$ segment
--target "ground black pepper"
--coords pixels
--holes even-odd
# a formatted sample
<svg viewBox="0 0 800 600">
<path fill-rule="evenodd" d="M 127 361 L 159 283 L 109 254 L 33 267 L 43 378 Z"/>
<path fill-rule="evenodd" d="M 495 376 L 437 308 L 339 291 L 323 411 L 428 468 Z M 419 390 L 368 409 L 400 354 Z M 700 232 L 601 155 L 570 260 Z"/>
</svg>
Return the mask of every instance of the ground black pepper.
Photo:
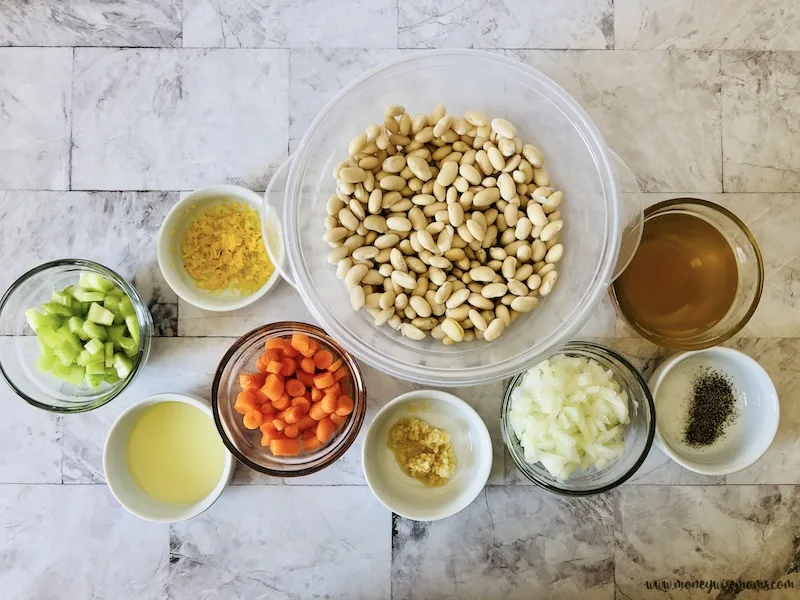
<svg viewBox="0 0 800 600">
<path fill-rule="evenodd" d="M 685 443 L 696 448 L 710 445 L 722 437 L 727 426 L 734 421 L 737 415 L 736 406 L 736 395 L 733 387 L 728 377 L 723 373 L 706 368 L 699 372 L 693 384 L 693 395 L 690 406 L 685 434 Z"/>
</svg>

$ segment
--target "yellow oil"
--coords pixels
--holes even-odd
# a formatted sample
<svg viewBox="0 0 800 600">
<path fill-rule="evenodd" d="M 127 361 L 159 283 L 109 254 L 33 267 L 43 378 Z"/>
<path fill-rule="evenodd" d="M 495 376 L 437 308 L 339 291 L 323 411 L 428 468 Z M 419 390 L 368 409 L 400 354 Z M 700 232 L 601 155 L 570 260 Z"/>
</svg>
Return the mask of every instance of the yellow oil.
<svg viewBox="0 0 800 600">
<path fill-rule="evenodd" d="M 225 448 L 211 419 L 200 409 L 181 402 L 162 402 L 154 405 L 145 410 L 132 429 L 126 447 L 128 469 L 137 485 L 150 497 L 164 503 L 180 505 L 193 504 L 203 499 L 215 488 L 221 477 L 224 468 Z"/>
</svg>

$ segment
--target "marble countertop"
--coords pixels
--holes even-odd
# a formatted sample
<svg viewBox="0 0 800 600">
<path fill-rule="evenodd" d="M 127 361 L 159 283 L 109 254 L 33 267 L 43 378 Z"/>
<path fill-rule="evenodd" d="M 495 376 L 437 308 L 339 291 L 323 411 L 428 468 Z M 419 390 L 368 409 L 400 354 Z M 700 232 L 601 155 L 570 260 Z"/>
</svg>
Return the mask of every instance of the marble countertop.
<svg viewBox="0 0 800 600">
<path fill-rule="evenodd" d="M 0 291 L 33 265 L 68 255 L 98 260 L 131 279 L 150 304 L 158 336 L 145 374 L 113 403 L 86 415 L 60 416 L 34 410 L 0 384 L 0 595 L 4 600 L 297 599 L 581 598 L 585 600 L 689 598 L 799 598 L 800 590 L 800 204 L 800 7 L 795 0 L 336 0 L 3 0 L 0 11 Z M 263 322 L 311 317 L 286 283 L 254 306 L 228 314 L 206 313 L 181 302 L 163 281 L 155 259 L 155 234 L 166 213 L 185 190 L 228 181 L 262 190 L 329 97 L 364 70 L 400 54 L 441 47 L 482 47 L 530 64 L 556 80 L 586 108 L 615 150 L 630 164 L 649 203 L 683 194 L 724 204 L 749 224 L 763 248 L 767 283 L 761 305 L 741 336 L 729 343 L 760 361 L 774 379 L 781 398 L 781 422 L 776 441 L 757 465 L 727 477 L 703 477 L 678 468 L 654 448 L 635 478 L 610 493 L 585 499 L 558 498 L 527 484 L 504 453 L 498 426 L 502 382 L 457 391 L 485 418 L 495 445 L 493 472 L 485 491 L 463 513 L 436 523 L 415 523 L 393 515 L 372 497 L 360 472 L 360 440 L 331 468 L 301 480 L 268 478 L 240 467 L 226 493 L 209 511 L 190 521 L 172 525 L 143 523 L 120 509 L 103 483 L 102 447 L 109 424 L 130 402 L 152 392 L 183 391 L 209 397 L 213 370 L 234 338 Z M 617 347 L 649 374 L 665 352 L 633 336 L 604 303 L 581 334 Z M 649 580 L 763 581 L 795 584 L 794 591 L 650 590 Z M 369 419 L 388 399 L 414 387 L 368 368 Z"/>
</svg>

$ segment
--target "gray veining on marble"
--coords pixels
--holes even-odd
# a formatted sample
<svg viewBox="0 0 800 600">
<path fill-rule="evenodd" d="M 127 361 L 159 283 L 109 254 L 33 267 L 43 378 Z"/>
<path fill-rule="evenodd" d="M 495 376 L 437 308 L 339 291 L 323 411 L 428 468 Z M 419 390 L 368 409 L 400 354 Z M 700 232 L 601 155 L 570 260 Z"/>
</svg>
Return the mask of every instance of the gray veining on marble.
<svg viewBox="0 0 800 600">
<path fill-rule="evenodd" d="M 169 544 L 169 525 L 142 522 L 119 506 L 105 486 L 0 485 L 0 559 L 0 587 L 4 600 L 89 600 L 152 600 L 165 597 L 168 572 Z"/>
<path fill-rule="evenodd" d="M 399 0 L 399 47 L 429 48 L 452 47 L 496 48 L 593 48 L 597 49 L 614 48 L 613 4 L 612 0 L 565 0 L 557 2 L 531 2 L 527 0 L 491 0 L 485 3 L 478 0 L 441 0 L 435 3 L 424 0 Z"/>
<path fill-rule="evenodd" d="M 620 154 L 636 176 L 641 190 L 653 192 L 721 191 L 720 76 L 719 58 L 715 53 L 677 51 L 553 51 L 513 50 L 506 53 L 543 72 L 573 95 L 595 122 L 611 148 Z"/>
<path fill-rule="evenodd" d="M 271 171 L 286 159 L 288 139 L 288 53 L 282 50 L 194 50 L 76 49 L 75 55 L 72 181 L 74 189 L 190 189 L 221 183 L 239 183 L 255 189 L 264 189 Z"/>
<path fill-rule="evenodd" d="M 46 0 L 5 0 L 0 5 L 0 46 L 181 46 L 181 0 L 105 0 L 101 2 L 93 0 L 64 0 L 57 2 Z"/>
<path fill-rule="evenodd" d="M 184 47 L 268 48 L 335 47 L 381 48 L 397 46 L 397 0 L 302 0 L 184 0 Z"/>
<path fill-rule="evenodd" d="M 71 81 L 73 50 L 69 48 L 0 48 L 0 189 L 67 189 L 69 185 L 69 169 L 70 121 L 72 112 Z M 0 7 L 0 22 L 4 21 Z"/>
<path fill-rule="evenodd" d="M 739 598 L 746 599 L 765 598 L 787 600 L 796 598 L 800 584 L 797 559 L 800 554 L 800 495 L 796 486 L 726 486 L 704 487 L 626 486 L 618 490 L 619 503 L 617 521 L 615 561 L 615 579 L 618 599 L 648 600 L 653 599 Z M 738 580 L 794 581 L 795 590 L 733 593 L 704 590 L 673 590 L 668 592 L 647 589 L 645 582 L 655 580 Z"/>
<path fill-rule="evenodd" d="M 616 48 L 652 49 L 657 48 L 712 49 L 784 50 L 800 50 L 800 7 L 795 0 L 741 0 L 734 2 L 727 0 L 615 0 L 615 34 Z"/>
<path fill-rule="evenodd" d="M 201 600 L 237 598 L 273 598 L 277 599 L 338 598 L 353 600 L 375 600 L 389 597 L 389 574 L 391 555 L 391 513 L 378 503 L 365 487 L 247 487 L 235 486 L 228 489 L 218 503 L 201 515 L 189 521 L 173 525 L 170 534 L 170 600 Z"/>
<path fill-rule="evenodd" d="M 153 314 L 156 336 L 173 336 L 177 330 L 177 296 L 164 281 L 157 263 L 155 239 L 162 222 L 178 198 L 177 193 L 159 192 L 50 192 L 0 191 L 0 220 L 3 224 L 3 243 L 0 247 L 0 263 L 11 267 L 0 272 L 0 289 L 5 289 L 26 271 L 44 262 L 57 259 L 78 257 L 99 262 L 133 283 Z"/>
<path fill-rule="evenodd" d="M 722 124 L 724 159 L 724 192 L 800 192 L 800 124 L 800 107 L 797 100 L 797 91 L 800 87 L 800 54 L 784 52 L 731 52 L 722 54 Z"/>
<path fill-rule="evenodd" d="M 392 598 L 396 600 L 457 598 L 470 599 L 500 598 L 526 600 L 532 598 L 586 598 L 592 600 L 612 600 L 614 596 L 613 529 L 614 513 L 613 496 L 607 495 L 578 499 L 557 497 L 537 488 L 509 487 L 487 487 L 469 507 L 449 519 L 428 523 L 417 523 L 395 516 L 392 555 Z"/>
</svg>

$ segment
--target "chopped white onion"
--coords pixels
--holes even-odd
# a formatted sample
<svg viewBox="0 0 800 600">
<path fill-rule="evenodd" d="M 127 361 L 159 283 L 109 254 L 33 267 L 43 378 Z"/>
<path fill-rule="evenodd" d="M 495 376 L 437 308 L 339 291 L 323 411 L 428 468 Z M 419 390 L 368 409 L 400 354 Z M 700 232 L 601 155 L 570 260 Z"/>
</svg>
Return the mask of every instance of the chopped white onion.
<svg viewBox="0 0 800 600">
<path fill-rule="evenodd" d="M 604 370 L 595 360 L 558 354 L 531 368 L 512 392 L 509 422 L 523 449 L 525 461 L 531 464 L 540 462 L 554 478 L 565 479 L 579 468 L 587 469 L 593 465 L 599 471 L 624 453 L 622 426 L 630 423 L 627 392 L 621 389 L 610 370 Z"/>
</svg>

